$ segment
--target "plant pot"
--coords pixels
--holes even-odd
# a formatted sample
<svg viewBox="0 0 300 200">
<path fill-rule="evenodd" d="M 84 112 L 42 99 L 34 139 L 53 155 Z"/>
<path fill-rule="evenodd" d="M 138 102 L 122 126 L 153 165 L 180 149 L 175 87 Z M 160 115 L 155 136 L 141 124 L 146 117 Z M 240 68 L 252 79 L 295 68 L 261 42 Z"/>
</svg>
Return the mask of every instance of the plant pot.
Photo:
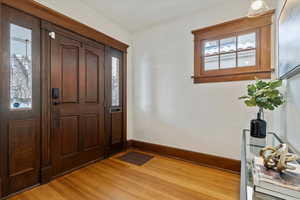
<svg viewBox="0 0 300 200">
<path fill-rule="evenodd" d="M 262 114 L 261 110 L 257 115 L 257 119 L 251 120 L 251 131 L 250 129 L 251 135 L 252 137 L 261 138 L 265 138 L 266 136 L 267 122 L 262 119 L 261 118 L 261 112 Z"/>
</svg>

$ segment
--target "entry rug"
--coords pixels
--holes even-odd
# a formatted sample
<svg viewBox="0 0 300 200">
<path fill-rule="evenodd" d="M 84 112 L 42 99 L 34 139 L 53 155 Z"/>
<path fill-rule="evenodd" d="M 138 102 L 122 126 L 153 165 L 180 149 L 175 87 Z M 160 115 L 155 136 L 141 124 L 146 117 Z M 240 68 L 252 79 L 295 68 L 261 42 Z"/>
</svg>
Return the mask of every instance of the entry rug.
<svg viewBox="0 0 300 200">
<path fill-rule="evenodd" d="M 147 155 L 142 153 L 136 152 L 129 152 L 127 153 L 122 156 L 118 157 L 118 159 L 126 162 L 140 166 L 144 165 L 146 163 L 151 160 L 154 156 Z"/>
</svg>

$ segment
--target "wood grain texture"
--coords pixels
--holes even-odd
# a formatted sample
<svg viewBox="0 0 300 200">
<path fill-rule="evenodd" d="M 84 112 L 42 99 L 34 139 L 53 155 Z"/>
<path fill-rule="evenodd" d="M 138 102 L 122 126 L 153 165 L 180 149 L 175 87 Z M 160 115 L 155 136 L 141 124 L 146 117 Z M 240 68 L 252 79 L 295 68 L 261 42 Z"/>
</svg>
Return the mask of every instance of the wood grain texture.
<svg viewBox="0 0 300 200">
<path fill-rule="evenodd" d="M 236 27 L 241 31 L 245 31 L 254 28 L 258 26 L 264 26 L 272 24 L 272 19 L 269 17 L 272 16 L 275 12 L 275 10 L 270 10 L 270 11 L 263 15 L 259 17 L 254 18 L 244 17 L 237 19 L 218 24 L 199 29 L 195 30 L 192 31 L 193 34 L 204 34 L 210 37 L 213 37 L 212 33 L 215 33 L 216 29 L 217 29 L 223 33 L 230 33 L 232 32 L 232 28 L 230 28 L 232 25 Z"/>
<path fill-rule="evenodd" d="M 155 157 L 143 166 L 137 166 L 121 161 L 116 158 L 123 154 L 119 154 L 114 157 L 94 164 L 57 179 L 45 185 L 40 186 L 11 198 L 10 200 L 19 200 L 23 199 L 30 200 L 49 200 L 68 200 L 72 199 L 81 200 L 151 200 L 155 199 L 160 200 L 239 200 L 239 175 L 181 161 L 152 154 Z"/>
<path fill-rule="evenodd" d="M 104 49 L 103 45 L 94 43 L 91 41 L 81 40 L 66 31 L 61 32 L 57 28 L 56 35 L 56 39 L 51 41 L 51 88 L 57 88 L 60 94 L 58 99 L 52 99 L 51 112 L 53 128 L 51 129 L 52 133 L 51 143 L 52 147 L 51 158 L 53 172 L 53 176 L 57 176 L 84 164 L 102 158 L 104 154 L 104 95 L 105 86 L 104 81 Z"/>
<path fill-rule="evenodd" d="M 171 147 L 160 145 L 149 143 L 133 140 L 131 140 L 126 143 L 130 144 L 129 148 L 136 148 L 143 151 L 153 152 L 158 154 L 175 158 L 190 162 L 197 164 L 211 167 L 229 171 L 236 173 L 240 173 L 240 169 L 241 165 L 240 161 L 222 157 L 206 154 L 190 151 Z"/>
<path fill-rule="evenodd" d="M 35 161 L 38 156 L 37 153 L 37 138 L 38 128 L 36 120 L 11 120 L 9 123 L 9 177 L 17 176 L 24 173 L 31 171 L 35 169 Z"/>
<path fill-rule="evenodd" d="M 21 10 L 27 13 L 60 26 L 79 34 L 83 35 L 87 37 L 103 44 L 111 46 L 122 51 L 127 51 L 128 45 L 113 38 L 90 27 L 60 13 L 43 5 L 32 0 L 0 0 L 0 4 L 1 3 L 8 5 Z"/>
<path fill-rule="evenodd" d="M 22 189 L 39 183 L 40 159 L 40 115 L 41 99 L 40 58 L 40 20 L 30 15 L 6 6 L 1 6 L 1 37 L 2 41 L 1 46 L 2 56 L 1 54 L 0 77 L 0 103 L 0 128 L 1 132 L 0 137 L 1 144 L 0 145 L 0 173 L 2 186 L 0 195 L 4 196 Z M 31 75 L 32 79 L 32 109 L 18 109 L 14 110 L 10 109 L 10 91 L 11 85 L 10 74 L 12 70 L 10 52 L 11 41 L 10 26 L 12 24 L 31 30 L 31 37 L 36 39 L 31 42 L 32 61 L 32 71 Z"/>
</svg>

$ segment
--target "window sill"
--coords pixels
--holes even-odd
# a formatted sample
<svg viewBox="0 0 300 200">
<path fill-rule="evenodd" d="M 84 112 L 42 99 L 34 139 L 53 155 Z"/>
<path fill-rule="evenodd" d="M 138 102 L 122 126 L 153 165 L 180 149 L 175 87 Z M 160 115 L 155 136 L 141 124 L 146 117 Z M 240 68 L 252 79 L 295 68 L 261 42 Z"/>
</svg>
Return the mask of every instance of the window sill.
<svg viewBox="0 0 300 200">
<path fill-rule="evenodd" d="M 221 75 L 203 75 L 196 77 L 194 77 L 194 83 L 203 83 L 222 82 L 230 82 L 234 81 L 251 80 L 255 80 L 255 78 L 264 79 L 270 79 L 272 74 L 273 70 L 269 70 L 267 71 L 253 72 L 249 72 L 237 74 Z"/>
</svg>

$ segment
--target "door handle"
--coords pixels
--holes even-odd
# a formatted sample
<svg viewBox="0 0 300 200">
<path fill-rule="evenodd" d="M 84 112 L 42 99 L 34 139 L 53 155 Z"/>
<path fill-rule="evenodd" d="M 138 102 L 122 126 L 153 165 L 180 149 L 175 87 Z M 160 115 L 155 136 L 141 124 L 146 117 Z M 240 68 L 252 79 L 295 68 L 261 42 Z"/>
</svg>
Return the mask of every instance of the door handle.
<svg viewBox="0 0 300 200">
<path fill-rule="evenodd" d="M 54 101 L 53 104 L 55 106 L 59 105 L 61 103 L 58 101 Z"/>
<path fill-rule="evenodd" d="M 55 105 L 55 106 L 60 104 L 59 97 L 60 99 L 60 93 L 59 88 L 52 88 L 52 93 L 53 105 Z"/>
<path fill-rule="evenodd" d="M 111 108 L 110 109 L 110 113 L 115 113 L 122 112 L 122 108 L 118 107 L 113 107 Z"/>
<path fill-rule="evenodd" d="M 56 100 L 59 99 L 60 93 L 59 88 L 52 88 L 52 99 Z"/>
</svg>

